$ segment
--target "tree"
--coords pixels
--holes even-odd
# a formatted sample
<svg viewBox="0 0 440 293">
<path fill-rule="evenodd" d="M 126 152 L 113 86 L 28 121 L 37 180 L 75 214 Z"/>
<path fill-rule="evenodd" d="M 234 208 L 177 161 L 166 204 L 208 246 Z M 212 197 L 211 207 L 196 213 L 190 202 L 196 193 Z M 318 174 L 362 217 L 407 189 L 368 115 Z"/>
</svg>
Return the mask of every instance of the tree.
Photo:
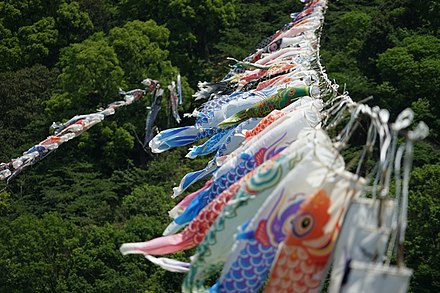
<svg viewBox="0 0 440 293">
<path fill-rule="evenodd" d="M 16 64 L 20 63 L 20 59 L 22 52 L 19 44 L 19 40 L 16 34 L 6 27 L 0 22 L 0 58 L 4 61 L 0 63 L 0 72 L 11 70 L 16 68 Z"/>
<path fill-rule="evenodd" d="M 20 68 L 37 63 L 43 63 L 48 60 L 51 51 L 55 46 L 58 40 L 59 35 L 54 18 L 49 16 L 50 17 L 44 17 L 32 24 L 19 27 L 16 31 L 10 29 L 0 22 L 0 56 L 2 63 L 0 66 L 0 71 L 5 71 Z"/>
<path fill-rule="evenodd" d="M 89 16 L 93 24 L 94 30 L 95 32 L 102 31 L 107 32 L 111 28 L 116 26 L 122 23 L 118 21 L 117 12 L 119 11 L 118 6 L 120 1 L 104 0 L 78 0 L 81 10 L 85 11 Z M 128 19 L 124 19 L 125 22 Z"/>
<path fill-rule="evenodd" d="M 0 264 L 2 268 L 2 273 L 0 277 L 0 290 L 6 292 L 34 291 L 45 292 L 58 292 L 65 289 L 65 284 L 64 277 L 68 269 L 67 263 L 74 249 L 78 244 L 80 235 L 77 227 L 68 221 L 62 219 L 57 213 L 44 215 L 41 219 L 29 214 L 24 214 L 10 222 L 2 221 L 1 227 Z"/>
<path fill-rule="evenodd" d="M 62 47 L 74 42 L 79 42 L 83 40 L 90 35 L 93 29 L 93 24 L 87 12 L 81 11 L 79 2 L 74 1 L 69 3 L 62 3 L 56 13 L 57 15 L 57 29 L 61 32 L 60 39 L 57 44 Z"/>
<path fill-rule="evenodd" d="M 436 85 L 440 80 L 440 62 L 435 55 L 440 49 L 440 39 L 429 35 L 414 35 L 404 39 L 398 46 L 391 48 L 380 54 L 377 62 L 377 66 L 382 80 L 382 86 L 389 86 L 391 90 L 395 89 L 398 93 L 394 97 L 387 105 L 394 111 L 399 111 L 421 98 L 429 98 L 440 95 L 440 88 Z M 435 112 L 439 110 L 438 105 L 434 104 L 432 106 Z M 384 95 L 389 93 L 385 92 Z"/>
<path fill-rule="evenodd" d="M 91 32 L 93 25 L 87 13 L 81 10 L 77 1 L 70 1 L 67 3 L 63 0 L 48 1 L 34 0 L 26 1 L 20 0 L 0 3 L 0 11 L 5 12 L 0 15 L 0 57 L 2 61 L 0 65 L 0 71 L 13 70 L 40 63 L 51 67 L 57 61 L 59 49 L 69 44 L 69 42 L 79 42 L 86 38 Z"/>
<path fill-rule="evenodd" d="M 411 287 L 419 292 L 431 292 L 440 290 L 440 273 L 438 269 L 438 264 L 440 261 L 440 228 L 440 197 L 439 193 L 440 187 L 437 179 L 440 175 L 440 164 L 429 164 L 422 167 L 413 169 L 410 185 L 408 219 L 408 229 L 405 244 L 405 249 L 407 265 L 414 269 L 414 275 L 411 281 Z"/>
<path fill-rule="evenodd" d="M 58 71 L 54 69 L 51 70 L 41 65 L 34 65 L 33 67 L 21 69 L 15 72 L 8 72 L 0 73 L 0 94 L 2 101 L 0 104 L 0 137 L 0 161 L 4 162 L 9 160 L 14 156 L 21 155 L 21 153 L 29 148 L 33 142 L 37 143 L 40 139 L 42 140 L 48 133 L 48 125 L 50 122 L 44 114 L 44 104 L 49 98 L 57 77 Z"/>
<path fill-rule="evenodd" d="M 23 26 L 19 28 L 18 32 L 18 36 L 20 40 L 22 51 L 23 56 L 24 60 L 21 61 L 23 65 L 32 64 L 38 62 L 44 62 L 46 57 L 48 57 L 51 49 L 57 44 L 59 32 L 56 28 L 55 18 L 51 17 L 45 17 L 29 26 Z"/>
<path fill-rule="evenodd" d="M 134 218 L 123 227 L 107 224 L 100 227 L 95 226 L 81 227 L 64 218 L 58 213 L 48 213 L 39 217 L 29 214 L 24 214 L 11 221 L 5 221 L 1 218 L 0 234 L 0 266 L 2 270 L 0 277 L 0 291 L 5 292 L 22 292 L 26 291 L 49 292 L 142 292 L 155 286 L 168 288 L 165 292 L 174 291 L 182 277 L 163 272 L 141 257 L 123 257 L 117 249 L 125 241 L 141 241 L 142 237 L 137 235 L 136 228 L 144 235 L 147 229 L 157 229 L 157 222 L 152 221 L 145 217 Z M 171 281 L 169 285 L 161 286 L 166 280 Z"/>
<path fill-rule="evenodd" d="M 368 27 L 371 25 L 372 18 L 369 14 L 359 11 L 340 12 L 337 18 L 332 21 L 331 25 L 328 25 L 327 33 L 323 36 L 326 40 L 326 50 L 335 49 L 339 51 L 342 51 L 347 55 L 355 57 L 358 52 L 362 47 Z M 342 34 L 343 38 L 340 37 Z"/>
<path fill-rule="evenodd" d="M 60 119 L 68 117 L 78 113 L 86 113 L 91 112 L 99 105 L 105 104 L 113 100 L 117 93 L 118 88 L 124 85 L 123 78 L 124 72 L 119 65 L 119 60 L 113 48 L 108 44 L 104 34 L 97 33 L 81 43 L 72 45 L 61 50 L 59 65 L 61 73 L 59 77 L 60 83 L 60 92 L 52 97 L 48 105 L 48 109 L 54 118 Z M 72 111 L 73 104 L 76 109 Z"/>
<path fill-rule="evenodd" d="M 145 78 L 150 77 L 156 79 L 162 78 L 168 81 L 177 75 L 177 69 L 173 68 L 168 58 L 169 53 L 166 49 L 168 45 L 169 34 L 169 30 L 163 26 L 159 26 L 152 20 L 142 22 L 138 20 L 126 23 L 122 28 L 116 27 L 109 31 L 108 38 L 108 43 L 115 51 L 118 57 L 121 66 L 126 74 L 126 78 L 129 84 L 134 85 L 139 85 L 139 82 Z"/>
</svg>

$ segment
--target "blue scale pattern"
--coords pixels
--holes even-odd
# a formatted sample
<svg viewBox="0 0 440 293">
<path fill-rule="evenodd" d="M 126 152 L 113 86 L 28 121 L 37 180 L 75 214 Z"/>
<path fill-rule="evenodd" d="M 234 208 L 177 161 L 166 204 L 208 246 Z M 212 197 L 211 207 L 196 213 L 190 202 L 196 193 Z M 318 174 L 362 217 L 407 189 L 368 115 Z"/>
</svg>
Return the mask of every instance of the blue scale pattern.
<svg viewBox="0 0 440 293">
<path fill-rule="evenodd" d="M 252 239 L 247 241 L 247 245 L 241 250 L 239 255 L 223 278 L 217 282 L 218 292 L 257 292 L 262 286 L 267 278 L 276 253 L 276 247 L 268 246 L 270 247 L 265 246 L 256 240 Z"/>
<path fill-rule="evenodd" d="M 250 156 L 247 161 L 241 158 L 237 166 L 224 174 L 218 178 L 216 178 L 211 186 L 200 193 L 190 204 L 181 215 L 174 220 L 174 222 L 180 225 L 184 225 L 188 223 L 197 216 L 198 213 L 211 201 L 218 195 L 257 166 L 257 162 L 254 160 L 253 156 Z"/>
</svg>

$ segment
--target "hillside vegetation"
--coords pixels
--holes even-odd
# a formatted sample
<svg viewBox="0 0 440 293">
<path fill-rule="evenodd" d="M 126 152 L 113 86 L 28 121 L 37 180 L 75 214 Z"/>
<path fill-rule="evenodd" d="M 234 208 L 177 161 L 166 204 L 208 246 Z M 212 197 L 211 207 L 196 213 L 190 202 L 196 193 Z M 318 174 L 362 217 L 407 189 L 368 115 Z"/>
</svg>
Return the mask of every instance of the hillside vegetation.
<svg viewBox="0 0 440 293">
<path fill-rule="evenodd" d="M 289 13 L 301 10 L 303 5 L 300 1 L 226 0 L 209 1 L 205 0 L 17 0 L 0 2 L 0 162 L 7 162 L 51 134 L 51 123 L 65 121 L 75 115 L 95 112 L 97 108 L 119 99 L 118 87 L 128 90 L 141 87 L 140 81 L 147 77 L 159 80 L 164 87 L 180 72 L 183 78 L 184 102 L 179 113 L 189 112 L 200 104 L 191 99 L 198 81 L 220 80 L 228 71 L 228 56 L 243 60 L 257 43 L 289 21 Z M 150 95 L 138 103 L 125 107 L 78 138 L 65 144 L 41 162 L 28 169 L 9 184 L 0 183 L 0 292 L 179 292 L 183 276 L 157 268 L 140 256 L 123 257 L 118 249 L 122 243 L 141 241 L 159 236 L 170 221 L 166 213 L 177 202 L 169 198 L 173 188 L 187 172 L 203 168 L 209 158 L 185 159 L 187 148 L 179 148 L 161 155 L 155 155 L 145 151 L 141 143 Z M 430 136 L 416 146 L 413 170 L 410 183 L 409 222 L 405 252 L 406 265 L 415 270 L 410 284 L 412 292 L 440 292 L 440 103 L 440 4 L 435 1 L 407 0 L 330 0 L 321 40 L 321 60 L 330 78 L 347 89 L 354 100 L 360 100 L 372 95 L 369 104 L 389 109 L 393 117 L 408 106 L 415 111 L 417 120 L 423 120 L 430 126 Z M 165 98 L 157 122 L 159 129 L 175 126 L 168 118 Z M 171 256 L 186 260 L 193 252 L 188 251 Z M 184 119 L 182 124 L 192 124 L 192 119 Z M 189 189 L 195 191 L 201 183 Z"/>
</svg>

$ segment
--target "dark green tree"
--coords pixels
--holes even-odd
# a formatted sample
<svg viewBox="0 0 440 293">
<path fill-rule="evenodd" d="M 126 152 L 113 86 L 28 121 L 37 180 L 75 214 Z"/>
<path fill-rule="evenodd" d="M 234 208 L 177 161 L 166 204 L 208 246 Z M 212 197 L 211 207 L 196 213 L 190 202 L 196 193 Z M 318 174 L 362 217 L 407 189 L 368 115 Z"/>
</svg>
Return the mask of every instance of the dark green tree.
<svg viewBox="0 0 440 293">
<path fill-rule="evenodd" d="M 440 197 L 439 193 L 440 187 L 437 179 L 440 175 L 440 164 L 428 164 L 422 167 L 414 169 L 412 173 L 408 215 L 408 231 L 406 236 L 405 249 L 407 265 L 415 270 L 411 282 L 411 287 L 414 292 L 434 292 L 439 290 L 440 288 L 438 264 L 440 260 L 440 241 Z"/>
<path fill-rule="evenodd" d="M 0 73 L 0 94 L 1 98 L 0 109 L 1 116 L 0 117 L 0 161 L 7 161 L 13 156 L 17 156 L 31 146 L 32 142 L 38 142 L 38 139 L 43 139 L 48 133 L 48 127 L 51 123 L 44 114 L 44 104 L 49 98 L 55 84 L 58 71 L 49 69 L 41 65 L 34 65 L 33 67 L 27 68 L 13 72 L 8 72 Z"/>
</svg>

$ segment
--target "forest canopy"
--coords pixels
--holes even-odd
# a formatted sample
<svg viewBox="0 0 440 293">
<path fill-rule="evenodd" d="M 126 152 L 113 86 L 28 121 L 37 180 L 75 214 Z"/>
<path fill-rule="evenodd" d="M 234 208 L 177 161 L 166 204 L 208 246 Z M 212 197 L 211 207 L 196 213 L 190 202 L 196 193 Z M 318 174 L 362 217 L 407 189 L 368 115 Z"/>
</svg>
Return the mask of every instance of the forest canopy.
<svg viewBox="0 0 440 293">
<path fill-rule="evenodd" d="M 50 0 L 0 1 L 0 162 L 7 162 L 52 133 L 50 126 L 54 121 L 63 122 L 77 114 L 90 113 L 118 98 L 118 89 L 140 88 L 142 79 L 149 77 L 166 85 L 181 72 L 184 103 L 178 107 L 180 114 L 190 112 L 201 104 L 191 97 L 200 81 L 220 80 L 229 70 L 227 56 L 242 60 L 251 52 L 256 44 L 290 21 L 290 13 L 300 11 L 304 5 L 299 1 L 195 0 Z M 179 292 L 183 277 L 157 268 L 140 256 L 123 257 L 118 250 L 121 243 L 141 241 L 159 236 L 170 220 L 166 214 L 177 202 L 169 198 L 172 190 L 186 173 L 205 167 L 207 158 L 185 159 L 187 147 L 177 148 L 162 156 L 146 152 L 139 140 L 144 134 L 144 123 L 151 94 L 137 103 L 119 110 L 117 114 L 97 125 L 77 139 L 71 141 L 9 183 L 0 182 L 0 292 Z M 368 103 L 389 109 L 393 117 L 408 106 L 414 109 L 417 121 L 425 121 L 430 128 L 430 136 L 415 146 L 414 165 L 410 182 L 408 229 L 405 246 L 405 264 L 414 270 L 410 290 L 414 292 L 440 292 L 440 198 L 438 182 L 440 175 L 440 107 L 436 98 L 440 96 L 440 4 L 435 1 L 406 0 L 330 1 L 320 41 L 321 62 L 330 78 L 347 90 L 356 101 L 373 96 Z M 168 117 L 167 102 L 163 101 L 163 107 L 156 120 L 160 131 L 175 125 Z M 193 251 L 174 253 L 173 258 L 188 259 Z M 182 123 L 189 126 L 193 121 L 186 117 Z M 198 183 L 187 191 L 192 192 L 202 186 Z"/>
</svg>

